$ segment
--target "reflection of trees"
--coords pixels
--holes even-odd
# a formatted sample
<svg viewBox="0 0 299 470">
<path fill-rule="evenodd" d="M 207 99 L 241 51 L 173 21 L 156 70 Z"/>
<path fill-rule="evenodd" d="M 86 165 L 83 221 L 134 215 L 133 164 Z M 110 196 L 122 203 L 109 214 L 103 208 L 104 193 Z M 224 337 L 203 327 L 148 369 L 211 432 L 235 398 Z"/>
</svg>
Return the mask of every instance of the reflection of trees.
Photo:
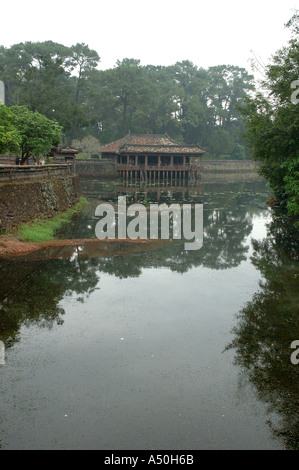
<svg viewBox="0 0 299 470">
<path fill-rule="evenodd" d="M 200 266 L 200 265 L 214 269 L 224 269 L 237 266 L 246 259 L 246 254 L 249 247 L 243 244 L 245 237 L 249 235 L 252 229 L 251 217 L 247 213 L 237 216 L 232 214 L 219 211 L 212 212 L 204 211 L 204 241 L 203 246 L 200 250 L 194 251 L 186 251 L 184 247 L 184 240 L 178 241 L 172 241 L 168 243 L 161 249 L 145 253 L 134 254 L 129 258 L 124 258 L 120 256 L 112 256 L 103 260 L 100 257 L 98 264 L 100 270 L 121 277 L 135 277 L 140 275 L 142 268 L 159 267 L 166 267 L 175 272 L 183 273 L 194 267 Z"/>
<path fill-rule="evenodd" d="M 204 206 L 204 245 L 199 251 L 184 251 L 184 240 L 167 243 L 158 249 L 134 253 L 127 256 L 121 254 L 102 257 L 79 258 L 76 254 L 68 259 L 61 259 L 50 260 L 55 254 L 49 251 L 42 261 L 40 253 L 38 261 L 27 255 L 23 261 L 7 262 L 0 263 L 0 337 L 5 343 L 7 347 L 16 340 L 21 325 L 35 323 L 42 327 L 52 328 L 56 324 L 62 324 L 64 312 L 59 303 L 69 293 L 75 292 L 80 296 L 89 295 L 98 283 L 98 272 L 102 271 L 120 277 L 139 277 L 143 268 L 166 267 L 173 271 L 183 273 L 192 268 L 200 265 L 214 269 L 223 269 L 236 266 L 245 259 L 248 248 L 243 242 L 252 230 L 252 216 L 263 212 L 265 199 L 264 185 L 239 183 L 232 185 L 222 185 L 218 183 L 202 187 L 199 192 L 194 187 L 185 193 L 186 200 L 181 202 L 202 202 Z M 81 238 L 85 237 L 90 238 L 94 233 L 94 227 L 97 221 L 92 217 L 100 200 L 115 201 L 115 185 L 104 184 L 105 193 L 102 182 L 100 186 L 88 186 L 94 193 L 94 198 L 89 196 L 89 205 L 80 219 L 81 228 L 78 227 L 79 219 L 74 221 L 76 232 L 73 236 Z M 161 202 L 172 203 L 168 191 L 161 192 Z M 153 194 L 147 189 L 147 201 L 155 202 Z M 145 194 L 141 191 L 138 201 L 145 202 Z M 174 193 L 176 202 L 180 199 L 179 190 Z"/>
<path fill-rule="evenodd" d="M 253 264 L 260 270 L 263 276 L 263 280 L 260 285 L 260 289 L 247 304 L 238 315 L 238 326 L 234 329 L 235 338 L 229 348 L 235 348 L 236 352 L 235 360 L 237 364 L 241 365 L 246 375 L 256 388 L 260 399 L 268 404 L 269 412 L 278 413 L 281 422 L 274 424 L 269 421 L 273 434 L 283 442 L 286 448 L 299 450 L 299 425 L 298 416 L 299 394 L 299 367 L 292 364 L 290 358 L 292 350 L 290 346 L 293 341 L 299 339 L 299 291 L 298 287 L 299 267 L 298 235 L 293 228 L 287 229 L 283 218 L 279 217 L 270 224 L 268 237 L 261 242 L 253 241 L 254 253 L 252 259 Z"/>
<path fill-rule="evenodd" d="M 249 248 L 244 242 L 252 230 L 252 217 L 265 211 L 265 203 L 266 197 L 263 184 L 257 183 L 249 186 L 244 183 L 239 183 L 232 185 L 225 185 L 213 184 L 201 189 L 197 199 L 193 188 L 186 195 L 186 201 L 200 202 L 204 204 L 204 240 L 203 247 L 197 251 L 184 251 L 184 240 L 171 242 L 162 249 L 147 253 L 134 254 L 128 259 L 121 259 L 121 257 L 110 257 L 104 260 L 99 259 L 99 269 L 103 271 L 120 277 L 139 276 L 142 268 L 157 267 L 167 267 L 173 271 L 184 273 L 193 267 L 202 266 L 214 269 L 224 269 L 238 266 L 245 259 Z M 155 189 L 151 192 L 147 190 L 147 200 L 155 202 Z M 172 202 L 165 191 L 160 201 L 168 204 Z M 141 192 L 138 202 L 145 202 L 144 195 Z"/>
<path fill-rule="evenodd" d="M 0 337 L 7 347 L 16 341 L 19 329 L 23 325 L 36 324 L 40 327 L 52 328 L 56 324 L 63 324 L 64 310 L 58 304 L 65 296 L 74 292 L 81 296 L 90 294 L 98 283 L 96 260 L 80 259 L 76 258 L 68 260 L 64 258 L 48 262 L 30 261 L 30 255 L 26 261 L 8 263 L 3 270 L 3 279 L 0 290 Z"/>
</svg>

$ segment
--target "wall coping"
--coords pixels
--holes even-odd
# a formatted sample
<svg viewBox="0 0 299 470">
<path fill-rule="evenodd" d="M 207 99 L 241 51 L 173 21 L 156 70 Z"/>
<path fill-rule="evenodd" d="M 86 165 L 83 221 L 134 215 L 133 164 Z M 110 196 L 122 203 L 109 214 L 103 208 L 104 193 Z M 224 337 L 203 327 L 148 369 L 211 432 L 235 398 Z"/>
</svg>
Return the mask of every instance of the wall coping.
<svg viewBox="0 0 299 470">
<path fill-rule="evenodd" d="M 22 166 L 10 165 L 0 165 L 0 181 L 12 181 L 16 180 L 27 179 L 44 176 L 68 175 L 72 173 L 72 164 L 68 163 L 67 164 L 61 163 L 63 164 L 39 165 L 26 165 Z"/>
</svg>

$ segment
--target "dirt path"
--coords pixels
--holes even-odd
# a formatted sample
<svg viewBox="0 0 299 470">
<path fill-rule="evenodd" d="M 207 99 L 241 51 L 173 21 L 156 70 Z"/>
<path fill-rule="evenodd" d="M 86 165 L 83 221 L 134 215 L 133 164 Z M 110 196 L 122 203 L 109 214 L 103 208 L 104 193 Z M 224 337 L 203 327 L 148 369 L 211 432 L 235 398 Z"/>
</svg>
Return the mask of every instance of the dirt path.
<svg viewBox="0 0 299 470">
<path fill-rule="evenodd" d="M 132 240 L 128 239 L 122 240 L 114 239 L 116 240 L 82 239 L 76 239 L 58 240 L 39 243 L 33 242 L 24 242 L 8 237 L 2 237 L 0 240 L 0 258 L 8 258 L 22 256 L 33 253 L 37 253 L 50 248 L 80 248 L 82 251 L 82 257 L 88 253 L 93 253 L 99 255 L 103 255 L 107 254 L 107 247 L 110 247 L 116 255 L 118 248 L 121 244 L 120 254 L 124 254 L 124 248 L 126 253 L 140 250 L 157 248 L 161 244 L 161 240 Z"/>
</svg>

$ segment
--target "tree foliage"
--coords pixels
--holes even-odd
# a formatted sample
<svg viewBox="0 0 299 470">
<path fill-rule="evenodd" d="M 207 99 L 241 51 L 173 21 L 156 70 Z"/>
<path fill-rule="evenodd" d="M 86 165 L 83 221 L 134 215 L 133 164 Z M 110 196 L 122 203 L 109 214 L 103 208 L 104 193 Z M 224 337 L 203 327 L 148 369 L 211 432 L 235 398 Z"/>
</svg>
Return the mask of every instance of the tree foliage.
<svg viewBox="0 0 299 470">
<path fill-rule="evenodd" d="M 21 141 L 21 137 L 17 129 L 13 123 L 13 114 L 10 108 L 9 108 L 4 105 L 0 105 L 0 154 L 3 153 L 15 150 L 18 150 Z"/>
<path fill-rule="evenodd" d="M 84 137 L 82 140 L 76 139 L 72 141 L 72 147 L 78 150 L 84 154 L 91 155 L 96 155 L 100 154 L 100 150 L 101 146 L 100 141 L 90 134 L 89 136 Z"/>
<path fill-rule="evenodd" d="M 39 43 L 28 42 L 17 44 L 9 48 L 0 46 L 0 77 L 5 82 L 7 106 L 20 105 L 25 105 L 32 111 L 37 111 L 52 120 L 57 120 L 64 129 L 66 137 L 70 140 L 76 137 L 79 132 L 91 124 L 90 110 L 86 103 L 86 90 L 88 77 L 100 60 L 97 53 L 84 44 L 79 44 L 69 47 L 50 41 Z"/>
<path fill-rule="evenodd" d="M 265 69 L 265 79 L 262 84 L 264 88 L 264 94 L 259 93 L 252 99 L 246 99 L 247 103 L 241 112 L 246 121 L 247 139 L 251 147 L 253 158 L 259 162 L 260 173 L 268 180 L 277 201 L 288 210 L 290 215 L 299 216 L 299 103 L 291 99 L 295 89 L 291 88 L 299 76 L 299 46 L 298 33 L 299 17 L 296 13 L 287 25 L 293 30 L 293 35 L 287 46 L 281 49 L 273 56 L 272 61 Z"/>
<path fill-rule="evenodd" d="M 73 139 L 81 140 L 88 135 L 92 135 L 104 143 L 120 138 L 128 132 L 135 133 L 167 133 L 175 139 L 192 144 L 200 144 L 215 156 L 225 153 L 232 155 L 236 144 L 245 146 L 242 138 L 243 122 L 238 107 L 253 87 L 253 77 L 244 69 L 231 65 L 223 65 L 206 69 L 198 67 L 186 59 L 171 66 L 141 65 L 140 60 L 129 58 L 118 61 L 113 68 L 106 70 L 98 70 L 100 59 L 96 51 L 92 50 L 85 44 L 77 44 L 69 47 L 50 41 L 40 43 L 25 42 L 6 48 L 0 45 L 0 79 L 5 81 L 7 105 L 28 106 L 29 111 L 37 111 L 50 119 L 54 119 L 64 128 L 64 143 L 70 145 Z"/>
<path fill-rule="evenodd" d="M 11 151 L 21 152 L 21 164 L 26 163 L 31 156 L 37 161 L 43 155 L 47 155 L 53 146 L 58 145 L 62 137 L 62 128 L 56 121 L 50 120 L 40 113 L 31 111 L 26 106 L 13 106 L 9 108 L 4 105 L 0 106 L 0 152 Z"/>
</svg>

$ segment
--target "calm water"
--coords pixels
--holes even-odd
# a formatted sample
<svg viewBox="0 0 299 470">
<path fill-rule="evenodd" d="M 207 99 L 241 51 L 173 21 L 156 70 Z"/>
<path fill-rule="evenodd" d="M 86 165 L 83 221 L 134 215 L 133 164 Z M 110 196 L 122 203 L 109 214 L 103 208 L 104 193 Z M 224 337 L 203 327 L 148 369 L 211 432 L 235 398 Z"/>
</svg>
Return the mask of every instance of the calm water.
<svg viewBox="0 0 299 470">
<path fill-rule="evenodd" d="M 265 203 L 270 193 L 263 182 L 229 182 L 205 183 L 197 188 L 149 189 L 123 188 L 112 182 L 82 181 L 83 190 L 89 201 L 86 211 L 61 236 L 92 238 L 97 220 L 94 216 L 96 206 L 103 200 L 113 202 L 120 195 L 128 194 L 128 201 L 151 202 L 200 202 L 204 204 L 204 244 L 200 251 L 186 252 L 180 240 L 155 249 L 130 249 L 121 246 L 117 254 L 107 246 L 105 251 L 93 247 L 87 252 L 80 247 L 62 250 L 54 250 L 17 260 L 0 262 L 0 339 L 5 347 L 5 361 L 0 367 L 0 449 L 101 449 L 105 450 L 158 449 L 299 449 L 298 409 L 299 399 L 298 387 L 299 367 L 291 363 L 291 342 L 299 340 L 298 283 L 299 275 L 296 244 L 292 233 L 283 231 L 284 221 L 278 218 L 273 221 Z"/>
</svg>

